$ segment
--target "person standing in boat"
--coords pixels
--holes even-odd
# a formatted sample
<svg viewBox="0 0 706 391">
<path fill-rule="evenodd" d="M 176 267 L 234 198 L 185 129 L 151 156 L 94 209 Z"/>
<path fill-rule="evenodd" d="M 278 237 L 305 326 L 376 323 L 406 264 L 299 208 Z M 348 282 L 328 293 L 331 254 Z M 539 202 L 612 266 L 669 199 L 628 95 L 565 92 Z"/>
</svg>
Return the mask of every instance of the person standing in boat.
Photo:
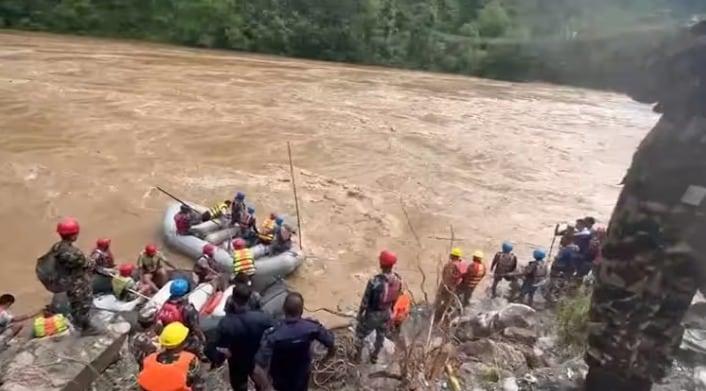
<svg viewBox="0 0 706 391">
<path fill-rule="evenodd" d="M 255 212 L 255 208 L 250 206 L 251 207 L 247 207 L 247 213 L 241 213 L 239 224 L 240 231 L 239 236 L 245 240 L 249 245 L 253 245 L 257 242 L 258 234 L 257 224 L 256 219 Z"/>
<path fill-rule="evenodd" d="M 185 349 L 200 356 L 203 354 L 203 343 L 207 340 L 200 326 L 200 316 L 198 311 L 188 300 L 188 293 L 190 292 L 189 281 L 180 278 L 172 281 L 170 288 L 170 297 L 164 304 L 157 314 L 157 319 L 160 325 L 166 326 L 174 322 L 180 322 L 190 329 L 190 334 L 189 339 L 187 340 Z"/>
<path fill-rule="evenodd" d="M 251 249 L 247 247 L 247 243 L 241 238 L 237 238 L 232 242 L 233 248 L 233 272 L 234 280 L 249 281 L 256 272 L 253 253 Z"/>
<path fill-rule="evenodd" d="M 276 212 L 271 212 L 268 218 L 264 221 L 259 230 L 258 236 L 259 242 L 265 245 L 269 245 L 272 241 L 274 236 L 275 222 L 277 218 Z"/>
<path fill-rule="evenodd" d="M 158 250 L 156 246 L 152 244 L 148 244 L 138 258 L 137 263 L 139 270 L 141 282 L 150 285 L 155 292 L 167 283 L 168 279 L 168 275 L 164 265 L 170 266 L 173 270 L 177 268 L 167 261 L 165 257 Z"/>
<path fill-rule="evenodd" d="M 99 267 L 111 269 L 115 268 L 114 258 L 110 248 L 111 243 L 111 239 L 107 238 L 99 238 L 96 243 L 96 248 L 91 252 L 90 259 Z"/>
<path fill-rule="evenodd" d="M 235 226 L 240 221 L 241 215 L 247 211 L 245 203 L 245 194 L 241 192 L 237 192 L 231 204 L 231 225 Z"/>
</svg>

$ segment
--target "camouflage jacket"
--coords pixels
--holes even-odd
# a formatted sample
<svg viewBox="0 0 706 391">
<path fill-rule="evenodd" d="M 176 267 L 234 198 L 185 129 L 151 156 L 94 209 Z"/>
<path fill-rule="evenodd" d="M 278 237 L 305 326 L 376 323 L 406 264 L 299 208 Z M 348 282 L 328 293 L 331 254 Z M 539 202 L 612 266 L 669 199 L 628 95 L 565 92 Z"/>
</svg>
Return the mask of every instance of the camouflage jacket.
<svg viewBox="0 0 706 391">
<path fill-rule="evenodd" d="M 83 282 L 90 281 L 90 274 L 95 265 L 93 261 L 85 256 L 80 249 L 74 246 L 71 242 L 62 240 L 54 245 L 52 249 L 55 255 L 57 272 L 60 276 L 60 278 L 65 279 L 69 282 L 75 282 L 79 280 Z"/>
<path fill-rule="evenodd" d="M 133 356 L 140 367 L 142 367 L 145 357 L 157 351 L 158 345 L 158 335 L 152 330 L 137 332 L 130 336 L 128 344 L 129 351 Z"/>
</svg>

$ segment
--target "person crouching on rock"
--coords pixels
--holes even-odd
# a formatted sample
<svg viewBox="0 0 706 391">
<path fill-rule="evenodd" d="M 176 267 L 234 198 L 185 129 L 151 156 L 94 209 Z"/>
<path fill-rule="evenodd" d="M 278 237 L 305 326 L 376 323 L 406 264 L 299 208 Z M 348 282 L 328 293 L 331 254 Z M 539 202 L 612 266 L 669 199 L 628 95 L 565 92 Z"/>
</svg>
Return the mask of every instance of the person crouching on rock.
<svg viewBox="0 0 706 391">
<path fill-rule="evenodd" d="M 544 250 L 540 249 L 534 249 L 533 256 L 534 260 L 530 262 L 523 272 L 523 283 L 520 289 L 520 296 L 519 298 L 521 302 L 525 302 L 525 298 L 527 298 L 527 303 L 531 308 L 533 305 L 534 295 L 539 286 L 544 282 L 548 274 L 547 267 L 544 261 L 546 255 Z"/>
<path fill-rule="evenodd" d="M 168 275 L 164 265 L 171 267 L 172 269 L 176 269 L 172 264 L 168 262 L 161 252 L 159 252 L 156 246 L 152 244 L 148 244 L 138 258 L 137 263 L 140 274 L 140 278 L 142 282 L 151 286 L 155 292 L 165 285 L 168 280 Z"/>
<path fill-rule="evenodd" d="M 402 280 L 400 276 L 391 270 L 397 261 L 397 256 L 391 251 L 383 250 L 379 256 L 379 263 L 381 272 L 368 281 L 358 312 L 356 334 L 356 361 L 360 363 L 364 339 L 375 330 L 376 336 L 373 350 L 370 355 L 370 360 L 373 364 L 377 362 L 378 355 L 383 346 L 384 340 L 389 331 L 392 309 L 402 291 Z"/>
<path fill-rule="evenodd" d="M 196 309 L 193 304 L 189 303 L 187 294 L 189 293 L 189 282 L 184 279 L 176 279 L 172 281 L 170 288 L 170 297 L 158 312 L 157 319 L 162 326 L 166 326 L 174 322 L 180 322 L 190 329 L 190 336 L 186 344 L 185 349 L 197 355 L 201 356 L 203 351 L 203 345 L 206 340 L 205 336 L 200 328 L 199 319 L 199 313 Z"/>
<path fill-rule="evenodd" d="M 180 322 L 172 322 L 163 329 L 158 340 L 163 351 L 150 354 L 143 360 L 143 368 L 137 378 L 137 382 L 143 391 L 163 391 L 180 390 L 203 391 L 206 387 L 199 359 L 196 355 L 186 350 L 188 338 L 192 331 Z"/>
</svg>

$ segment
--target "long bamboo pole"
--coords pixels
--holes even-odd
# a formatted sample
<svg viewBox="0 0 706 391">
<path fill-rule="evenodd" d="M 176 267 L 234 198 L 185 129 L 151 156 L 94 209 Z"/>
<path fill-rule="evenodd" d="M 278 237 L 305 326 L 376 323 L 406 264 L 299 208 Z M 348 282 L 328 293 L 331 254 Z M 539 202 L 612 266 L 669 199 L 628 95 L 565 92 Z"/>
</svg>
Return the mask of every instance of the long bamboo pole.
<svg viewBox="0 0 706 391">
<path fill-rule="evenodd" d="M 292 179 L 293 191 L 295 203 L 295 207 L 297 215 L 298 231 L 299 240 L 299 244 L 302 250 L 304 248 L 303 243 L 303 234 L 301 226 L 301 217 L 298 200 L 297 190 L 295 180 L 291 147 L 291 144 L 288 140 L 287 144 L 289 160 L 291 179 Z"/>
</svg>

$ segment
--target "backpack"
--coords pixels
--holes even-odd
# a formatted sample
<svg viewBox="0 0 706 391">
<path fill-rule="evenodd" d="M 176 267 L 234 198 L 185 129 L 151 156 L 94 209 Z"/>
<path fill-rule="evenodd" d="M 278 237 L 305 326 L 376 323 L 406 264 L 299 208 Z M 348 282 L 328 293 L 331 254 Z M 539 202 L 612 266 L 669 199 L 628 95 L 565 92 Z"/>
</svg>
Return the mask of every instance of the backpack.
<svg viewBox="0 0 706 391">
<path fill-rule="evenodd" d="M 400 278 L 395 274 L 387 275 L 381 274 L 375 277 L 373 285 L 373 291 L 370 304 L 372 309 L 376 311 L 390 310 L 401 293 L 402 283 Z"/>
<path fill-rule="evenodd" d="M 174 322 L 183 322 L 182 306 L 178 303 L 167 301 L 160 310 L 157 315 L 157 319 L 164 326 Z"/>
<path fill-rule="evenodd" d="M 57 262 L 56 258 L 57 252 L 57 245 L 54 245 L 47 253 L 37 259 L 35 270 L 37 278 L 44 286 L 47 290 L 53 293 L 61 293 L 67 290 L 66 284 L 57 269 Z"/>
</svg>

